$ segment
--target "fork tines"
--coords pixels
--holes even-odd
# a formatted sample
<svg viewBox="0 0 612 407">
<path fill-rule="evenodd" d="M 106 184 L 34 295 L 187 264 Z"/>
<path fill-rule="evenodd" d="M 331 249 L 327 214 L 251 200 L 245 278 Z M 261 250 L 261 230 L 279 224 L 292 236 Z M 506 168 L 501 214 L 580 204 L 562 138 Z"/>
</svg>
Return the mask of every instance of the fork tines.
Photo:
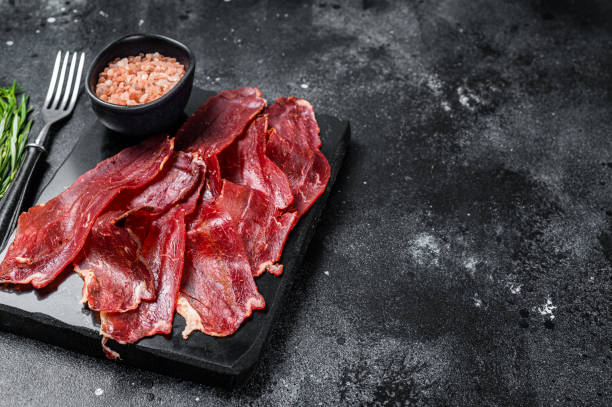
<svg viewBox="0 0 612 407">
<path fill-rule="evenodd" d="M 53 110 L 65 110 L 70 111 L 73 109 L 77 99 L 84 63 L 84 54 L 82 51 L 79 60 L 78 67 L 75 80 L 74 75 L 77 63 L 77 52 L 72 53 L 72 58 L 70 58 L 70 52 L 65 52 L 62 64 L 62 53 L 60 50 L 57 55 L 49 87 L 44 104 L 43 108 Z M 66 80 L 66 72 L 69 58 L 71 59 L 70 68 Z"/>
</svg>

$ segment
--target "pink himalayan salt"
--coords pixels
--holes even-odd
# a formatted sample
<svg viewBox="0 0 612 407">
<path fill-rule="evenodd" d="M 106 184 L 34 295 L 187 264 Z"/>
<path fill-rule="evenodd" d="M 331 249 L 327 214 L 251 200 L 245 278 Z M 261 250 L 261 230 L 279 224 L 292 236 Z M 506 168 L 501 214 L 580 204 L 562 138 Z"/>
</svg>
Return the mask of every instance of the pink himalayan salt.
<svg viewBox="0 0 612 407">
<path fill-rule="evenodd" d="M 173 58 L 168 58 L 156 52 L 114 59 L 100 74 L 96 88 L 96 96 L 105 101 L 119 105 L 136 105 L 148 103 L 159 98 L 169 91 L 185 75 L 185 67 Z"/>
</svg>

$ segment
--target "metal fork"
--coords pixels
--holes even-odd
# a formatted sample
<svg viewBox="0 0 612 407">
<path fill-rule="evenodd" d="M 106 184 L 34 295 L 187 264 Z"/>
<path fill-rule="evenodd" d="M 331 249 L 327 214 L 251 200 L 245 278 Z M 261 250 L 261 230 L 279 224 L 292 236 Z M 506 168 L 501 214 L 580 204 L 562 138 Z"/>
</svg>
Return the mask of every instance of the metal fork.
<svg viewBox="0 0 612 407">
<path fill-rule="evenodd" d="M 73 52 L 67 78 L 66 77 L 70 52 L 66 52 L 62 61 L 62 52 L 58 51 L 50 83 L 42 111 L 42 118 L 45 124 L 35 140 L 26 145 L 25 156 L 4 200 L 4 204 L 0 209 L 0 230 L 2 234 L 2 239 L 0 243 L 0 249 L 5 247 L 11 235 L 17 219 L 21 212 L 24 199 L 30 185 L 30 180 L 41 156 L 47 153 L 46 146 L 47 136 L 52 125 L 68 117 L 72 112 L 76 103 L 80 86 L 85 56 L 82 52 L 77 66 L 77 53 Z M 74 77 L 76 69 L 76 80 Z"/>
</svg>

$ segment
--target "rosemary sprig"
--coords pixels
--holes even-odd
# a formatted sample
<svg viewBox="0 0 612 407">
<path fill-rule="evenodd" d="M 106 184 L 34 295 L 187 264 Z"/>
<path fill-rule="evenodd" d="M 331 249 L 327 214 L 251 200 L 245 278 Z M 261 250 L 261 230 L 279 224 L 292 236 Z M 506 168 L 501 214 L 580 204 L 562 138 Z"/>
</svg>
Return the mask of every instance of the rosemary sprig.
<svg viewBox="0 0 612 407">
<path fill-rule="evenodd" d="M 28 120 L 28 116 L 31 110 L 28 106 L 28 96 L 21 93 L 18 104 L 17 92 L 19 94 L 20 89 L 15 80 L 10 88 L 0 88 L 0 199 L 2 198 L 15 176 L 24 156 L 25 147 L 27 142 L 32 120 Z"/>
</svg>

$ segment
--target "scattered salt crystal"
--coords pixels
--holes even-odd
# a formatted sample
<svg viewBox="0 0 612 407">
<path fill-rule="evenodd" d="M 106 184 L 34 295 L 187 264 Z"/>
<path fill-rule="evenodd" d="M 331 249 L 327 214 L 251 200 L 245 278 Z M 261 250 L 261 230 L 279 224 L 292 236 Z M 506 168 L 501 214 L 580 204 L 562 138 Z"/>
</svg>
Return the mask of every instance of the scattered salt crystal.
<svg viewBox="0 0 612 407">
<path fill-rule="evenodd" d="M 73 9 L 73 13 L 78 13 L 78 10 L 77 9 Z"/>
<path fill-rule="evenodd" d="M 50 23 L 54 23 L 56 22 L 56 18 L 54 17 L 49 17 L 48 19 L 47 17 L 47 22 Z"/>
<path fill-rule="evenodd" d="M 197 396 L 195 399 L 196 402 L 199 402 L 200 400 L 199 396 L 198 398 Z"/>
<path fill-rule="evenodd" d="M 216 77 L 215 80 L 217 82 L 218 82 L 222 79 L 220 77 Z"/>
<path fill-rule="evenodd" d="M 303 89 L 308 89 L 309 85 L 307 83 L 303 83 L 299 86 Z"/>
<path fill-rule="evenodd" d="M 363 184 L 366 185 L 367 185 L 367 181 L 363 181 Z"/>
<path fill-rule="evenodd" d="M 328 276 L 330 275 L 329 271 L 324 271 L 324 273 L 327 277 Z"/>
<path fill-rule="evenodd" d="M 285 13 L 284 16 L 286 18 L 288 18 L 288 13 Z"/>
<path fill-rule="evenodd" d="M 102 10 L 100 10 L 99 13 L 102 17 L 107 18 L 109 15 L 105 12 Z"/>
<path fill-rule="evenodd" d="M 226 2 L 231 2 L 231 0 L 223 0 Z"/>
<path fill-rule="evenodd" d="M 61 7 L 60 11 L 61 9 L 61 12 L 65 12 L 66 11 L 66 7 Z"/>
<path fill-rule="evenodd" d="M 551 320 L 552 320 L 556 317 L 553 313 L 554 310 L 557 309 L 557 306 L 553 305 L 552 301 L 550 297 L 546 297 L 546 303 L 538 307 L 538 310 L 542 316 L 547 317 Z"/>
<path fill-rule="evenodd" d="M 143 25 L 144 24 L 144 20 L 142 19 L 140 19 L 138 23 L 138 25 L 139 27 Z"/>
<path fill-rule="evenodd" d="M 96 396 L 100 396 L 104 393 L 103 389 L 99 388 L 97 388 L 94 393 Z"/>
<path fill-rule="evenodd" d="M 8 41 L 6 41 L 6 45 L 9 46 L 15 45 L 14 44 L 14 42 L 10 40 Z"/>
</svg>

